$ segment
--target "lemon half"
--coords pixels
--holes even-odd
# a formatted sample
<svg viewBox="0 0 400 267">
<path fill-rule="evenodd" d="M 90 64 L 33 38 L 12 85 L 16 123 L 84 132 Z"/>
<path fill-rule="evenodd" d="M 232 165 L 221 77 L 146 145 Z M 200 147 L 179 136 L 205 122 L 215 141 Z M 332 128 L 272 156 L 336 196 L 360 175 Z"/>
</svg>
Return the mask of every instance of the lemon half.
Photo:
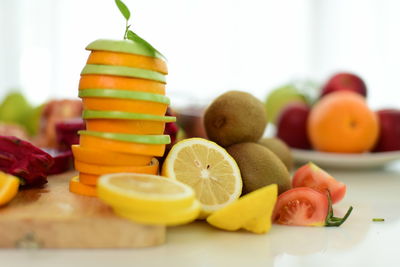
<svg viewBox="0 0 400 267">
<path fill-rule="evenodd" d="M 215 211 L 229 204 L 238 199 L 242 191 L 242 181 L 240 171 L 238 165 L 225 149 L 213 142 L 200 138 L 190 138 L 177 143 L 173 146 L 166 159 L 162 169 L 162 174 L 168 177 L 179 181 L 192 187 L 195 192 L 196 197 L 201 204 L 202 213 L 201 217 L 203 218 Z"/>
</svg>

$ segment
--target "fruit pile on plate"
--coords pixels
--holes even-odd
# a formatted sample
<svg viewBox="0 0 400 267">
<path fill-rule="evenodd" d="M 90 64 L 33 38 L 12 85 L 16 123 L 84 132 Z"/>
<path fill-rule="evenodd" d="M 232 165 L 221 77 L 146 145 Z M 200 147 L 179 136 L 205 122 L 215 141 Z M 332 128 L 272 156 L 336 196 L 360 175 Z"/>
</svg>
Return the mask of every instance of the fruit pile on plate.
<svg viewBox="0 0 400 267">
<path fill-rule="evenodd" d="M 163 155 L 166 145 L 170 143 L 170 135 L 163 135 L 166 122 L 175 122 L 175 117 L 165 116 L 170 100 L 165 95 L 167 68 L 165 59 L 158 51 L 146 43 L 129 40 L 96 40 L 86 47 L 91 53 L 85 66 L 82 71 L 79 87 L 79 96 L 82 100 L 84 109 L 82 116 L 86 124 L 86 130 L 80 131 L 80 144 L 72 147 L 75 160 L 75 167 L 79 172 L 79 176 L 72 179 L 70 185 L 70 190 L 79 194 L 96 196 L 96 186 L 99 176 L 112 173 L 127 172 L 158 174 L 158 162 L 156 158 Z"/>
<path fill-rule="evenodd" d="M 349 73 L 338 73 L 329 79 L 319 92 L 315 90 L 316 101 L 308 101 L 300 89 L 296 91 L 294 87 L 283 87 L 271 92 L 266 101 L 266 111 L 274 111 L 273 116 L 269 118 L 277 125 L 277 136 L 284 141 L 291 147 L 301 149 L 314 149 L 321 152 L 340 153 L 354 153 L 400 151 L 400 109 L 385 109 L 374 111 L 367 105 L 367 88 L 365 83 L 359 76 Z"/>
</svg>

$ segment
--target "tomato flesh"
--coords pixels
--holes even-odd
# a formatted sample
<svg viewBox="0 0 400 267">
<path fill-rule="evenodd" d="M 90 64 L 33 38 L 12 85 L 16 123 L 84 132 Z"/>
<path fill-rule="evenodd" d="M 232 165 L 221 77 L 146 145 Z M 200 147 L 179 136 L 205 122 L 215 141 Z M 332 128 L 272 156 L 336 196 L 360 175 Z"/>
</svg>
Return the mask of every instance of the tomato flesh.
<svg viewBox="0 0 400 267">
<path fill-rule="evenodd" d="M 308 226 L 321 226 L 325 225 L 325 220 L 328 214 L 328 200 L 326 195 L 307 187 L 298 187 L 289 190 L 279 195 L 272 219 L 275 223 L 287 225 Z"/>
<path fill-rule="evenodd" d="M 344 198 L 346 191 L 346 185 L 343 183 L 338 181 L 329 174 L 314 164 L 312 163 L 308 163 L 300 168 L 296 171 L 293 177 L 292 183 L 292 187 L 309 187 L 319 192 L 326 194 L 327 190 L 329 190 L 333 204 L 337 203 Z"/>
</svg>

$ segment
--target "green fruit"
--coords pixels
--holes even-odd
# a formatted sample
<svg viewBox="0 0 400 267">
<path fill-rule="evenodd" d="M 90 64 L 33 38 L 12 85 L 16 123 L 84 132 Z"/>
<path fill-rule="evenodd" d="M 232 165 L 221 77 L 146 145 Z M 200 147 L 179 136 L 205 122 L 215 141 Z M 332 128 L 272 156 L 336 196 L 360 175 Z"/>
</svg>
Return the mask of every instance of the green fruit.
<svg viewBox="0 0 400 267">
<path fill-rule="evenodd" d="M 268 121 L 275 124 L 282 109 L 288 104 L 292 102 L 298 102 L 307 103 L 305 96 L 301 94 L 299 90 L 293 85 L 287 85 L 276 89 L 271 92 L 268 96 L 265 103 L 265 109 L 268 117 Z"/>
<path fill-rule="evenodd" d="M 135 113 L 116 111 L 106 111 L 88 110 L 84 110 L 82 115 L 83 119 L 116 119 L 137 120 L 155 121 L 168 122 L 175 122 L 177 118 L 170 116 L 160 116 L 147 114 Z"/>
<path fill-rule="evenodd" d="M 267 120 L 263 104 L 262 102 L 252 95 L 248 93 L 239 91 L 229 91 L 216 98 L 210 106 L 206 109 L 204 116 L 204 125 L 208 138 L 213 141 L 224 147 L 229 146 L 233 144 L 245 142 L 257 142 L 263 134 L 267 124 Z"/>
<path fill-rule="evenodd" d="M 19 124 L 25 127 L 28 116 L 31 112 L 32 108 L 28 102 L 22 94 L 18 92 L 10 92 L 5 98 L 0 106 L 0 121 Z"/>
<path fill-rule="evenodd" d="M 78 132 L 78 134 L 83 135 L 87 135 L 108 139 L 119 141 L 130 142 L 144 144 L 151 144 L 156 145 L 169 144 L 170 142 L 170 136 L 168 135 L 142 135 L 126 134 L 118 133 L 100 132 L 94 131 L 82 130 Z"/>
<path fill-rule="evenodd" d="M 283 193 L 291 188 L 291 182 L 289 173 L 286 167 L 276 155 L 268 149 L 261 145 L 256 143 L 239 143 L 231 146 L 227 148 L 228 153 L 235 159 L 240 169 L 243 182 L 243 193 L 246 194 L 268 185 L 277 183 L 279 194 Z"/>
<path fill-rule="evenodd" d="M 163 95 L 143 92 L 129 91 L 122 90 L 104 89 L 86 89 L 82 90 L 79 90 L 79 97 L 83 98 L 88 97 L 110 98 L 129 99 L 136 100 L 140 100 L 165 104 L 169 105 L 170 102 L 169 98 Z"/>
<path fill-rule="evenodd" d="M 288 146 L 283 141 L 278 138 L 273 137 L 271 138 L 264 138 L 257 142 L 270 150 L 284 163 L 288 170 L 289 172 L 293 167 L 293 158 L 290 150 Z"/>
<path fill-rule="evenodd" d="M 90 74 L 99 74 L 108 75 L 121 76 L 137 78 L 152 80 L 157 81 L 162 83 L 166 83 L 166 76 L 160 73 L 155 71 L 137 68 L 123 66 L 103 65 L 90 64 L 86 64 L 81 73 L 81 75 Z"/>
<path fill-rule="evenodd" d="M 115 40 L 99 39 L 89 44 L 86 48 L 86 50 L 95 50 L 108 51 L 135 54 L 152 57 L 161 59 L 165 61 L 165 57 L 145 41 L 139 37 L 135 41 L 129 40 Z"/>
<path fill-rule="evenodd" d="M 36 107 L 32 109 L 32 110 L 28 116 L 26 122 L 25 120 L 25 124 L 29 134 L 32 136 L 36 135 L 39 131 L 40 127 L 40 121 L 42 114 L 43 108 L 45 107 L 45 103 L 41 105 Z"/>
</svg>

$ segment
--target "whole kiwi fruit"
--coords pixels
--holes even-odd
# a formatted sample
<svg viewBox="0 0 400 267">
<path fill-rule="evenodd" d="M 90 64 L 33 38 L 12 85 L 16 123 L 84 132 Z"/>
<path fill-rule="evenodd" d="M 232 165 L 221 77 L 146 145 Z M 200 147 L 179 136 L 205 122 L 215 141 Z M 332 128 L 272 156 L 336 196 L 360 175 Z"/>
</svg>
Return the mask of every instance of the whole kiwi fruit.
<svg viewBox="0 0 400 267">
<path fill-rule="evenodd" d="M 205 112 L 204 117 L 204 125 L 208 138 L 213 141 L 224 147 L 229 146 L 233 144 L 245 142 L 257 142 L 263 134 L 267 124 L 267 116 L 266 116 L 263 103 L 258 99 L 249 93 L 240 91 L 230 91 L 221 95 L 212 102 Z"/>
<path fill-rule="evenodd" d="M 275 154 L 265 147 L 256 143 L 247 142 L 233 145 L 226 148 L 229 154 L 234 158 L 238 165 L 240 170 L 243 182 L 243 194 L 246 194 L 265 186 L 272 184 L 278 184 L 278 193 L 280 194 L 290 189 L 291 185 L 290 175 L 286 167 L 282 162 Z"/>
<path fill-rule="evenodd" d="M 277 155 L 280 160 L 284 163 L 288 170 L 289 171 L 291 171 L 293 167 L 294 163 L 293 162 L 293 158 L 289 147 L 281 139 L 274 137 L 270 137 L 272 138 L 264 138 L 262 139 L 257 142 L 270 150 L 276 155 Z"/>
</svg>

